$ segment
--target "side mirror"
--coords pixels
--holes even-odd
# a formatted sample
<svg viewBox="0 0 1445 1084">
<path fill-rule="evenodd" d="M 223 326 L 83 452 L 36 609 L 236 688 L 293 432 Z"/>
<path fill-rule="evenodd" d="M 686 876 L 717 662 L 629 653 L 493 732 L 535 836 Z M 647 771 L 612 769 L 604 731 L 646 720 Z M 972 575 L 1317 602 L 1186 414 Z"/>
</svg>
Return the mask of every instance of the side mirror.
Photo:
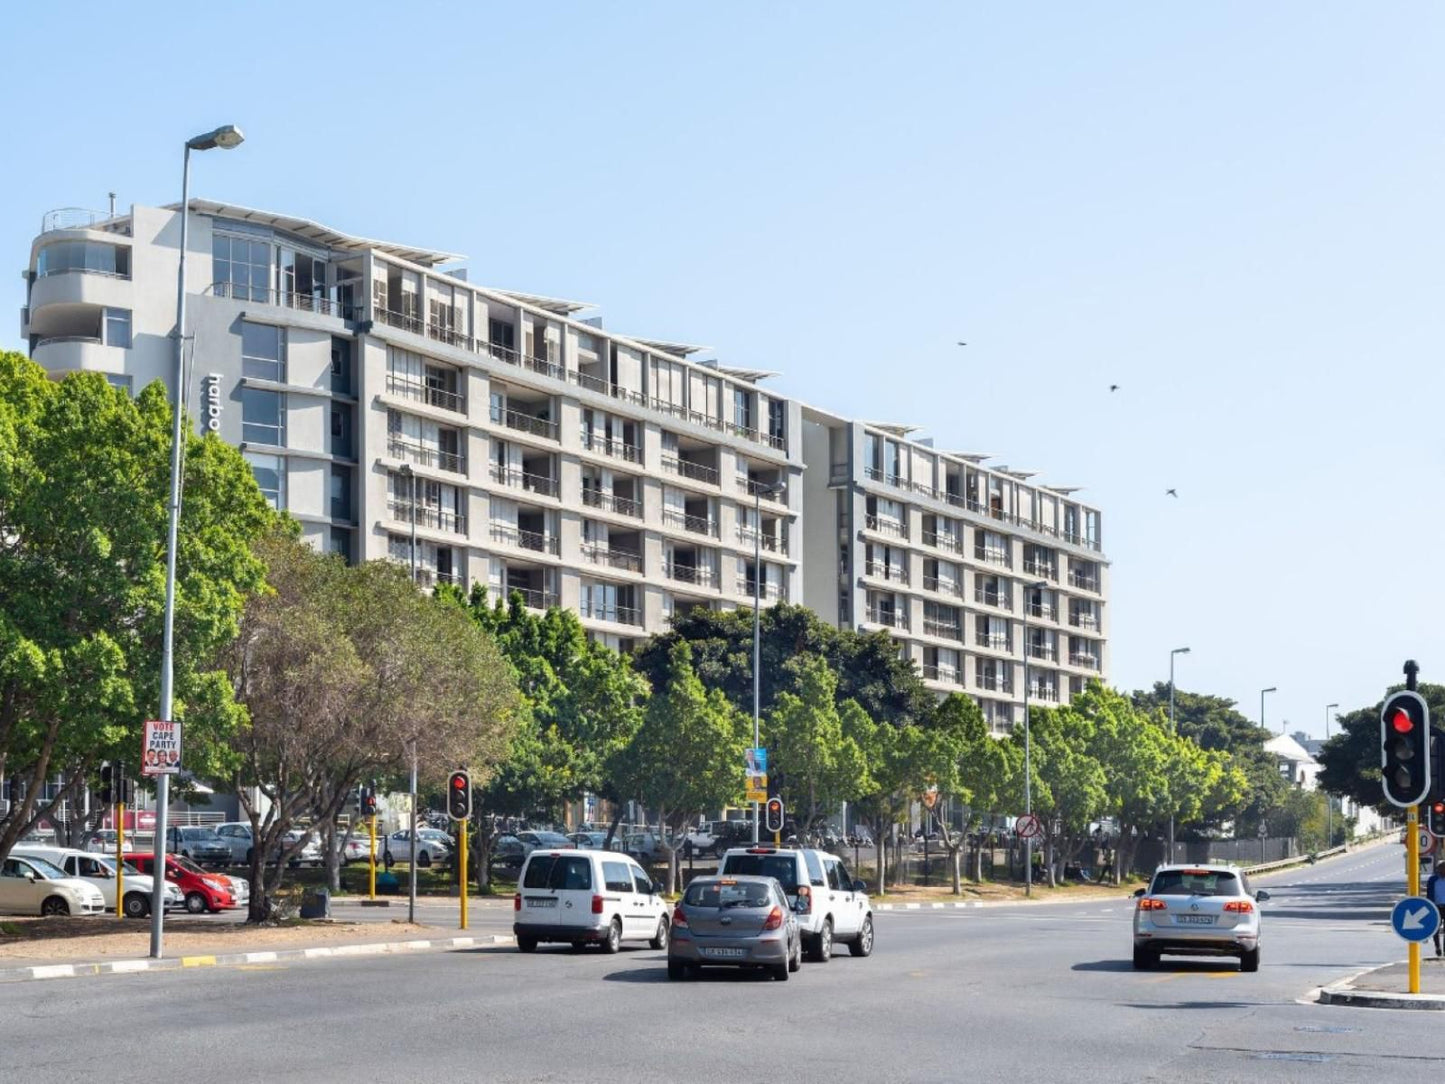
<svg viewBox="0 0 1445 1084">
<path fill-rule="evenodd" d="M 36 884 L 36 874 L 33 872 L 26 872 L 26 880 L 31 884 Z"/>
<path fill-rule="evenodd" d="M 861 879 L 855 879 L 852 883 L 851 887 L 853 892 L 867 892 L 867 886 L 865 881 Z"/>
<path fill-rule="evenodd" d="M 1132 894 L 1133 898 L 1138 898 L 1143 897 L 1146 893 L 1146 889 L 1141 887 Z"/>
<path fill-rule="evenodd" d="M 664 893 L 665 889 L 665 885 L 658 881 L 653 881 L 651 884 L 651 893 L 654 895 L 660 895 Z"/>
<path fill-rule="evenodd" d="M 1261 889 L 1256 894 L 1256 899 L 1261 902 L 1270 900 L 1270 894 L 1267 890 Z"/>
</svg>

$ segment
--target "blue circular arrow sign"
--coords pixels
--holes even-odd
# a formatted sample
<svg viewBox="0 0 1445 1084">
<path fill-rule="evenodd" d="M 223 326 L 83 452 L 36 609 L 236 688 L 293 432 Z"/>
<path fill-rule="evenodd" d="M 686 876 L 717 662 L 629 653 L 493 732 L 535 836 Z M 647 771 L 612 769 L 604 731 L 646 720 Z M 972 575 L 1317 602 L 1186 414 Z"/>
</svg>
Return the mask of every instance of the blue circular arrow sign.
<svg viewBox="0 0 1445 1084">
<path fill-rule="evenodd" d="M 1396 934 L 1404 940 L 1412 942 L 1422 942 L 1431 938 L 1440 924 L 1440 917 L 1436 905 L 1429 900 L 1419 897 L 1406 897 L 1396 904 L 1391 913 L 1391 924 Z"/>
</svg>

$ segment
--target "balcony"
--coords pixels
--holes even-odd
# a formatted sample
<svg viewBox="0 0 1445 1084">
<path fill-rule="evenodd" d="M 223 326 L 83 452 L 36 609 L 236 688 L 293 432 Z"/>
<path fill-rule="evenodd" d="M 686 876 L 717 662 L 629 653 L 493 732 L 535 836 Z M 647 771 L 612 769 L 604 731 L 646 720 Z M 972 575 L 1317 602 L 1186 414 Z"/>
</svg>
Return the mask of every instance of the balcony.
<svg viewBox="0 0 1445 1084">
<path fill-rule="evenodd" d="M 665 569 L 665 573 L 668 578 L 680 582 L 705 587 L 717 587 L 718 578 L 717 574 L 713 569 L 697 566 L 682 565 L 669 562 Z"/>
<path fill-rule="evenodd" d="M 518 357 L 521 367 L 532 372 L 560 381 L 566 381 L 568 377 L 567 369 L 543 357 L 523 354 Z"/>
<path fill-rule="evenodd" d="M 559 603 L 558 596 L 553 591 L 515 587 L 505 589 L 505 595 L 508 599 L 513 594 L 521 596 L 524 606 L 531 609 L 544 611 L 557 607 Z"/>
<path fill-rule="evenodd" d="M 374 311 L 374 318 L 376 322 L 417 335 L 423 335 L 425 331 L 425 325 L 420 317 L 392 310 L 378 309 Z M 243 286 L 236 286 L 235 294 L 245 293 L 248 297 L 252 291 Z"/>
<path fill-rule="evenodd" d="M 344 304 L 332 298 L 291 291 L 282 291 L 254 287 L 247 284 L 228 282 L 215 282 L 208 288 L 212 296 L 311 313 L 346 320 L 358 320 L 361 314 L 361 307 L 353 304 Z M 387 314 L 401 320 L 401 314 Z"/>
<path fill-rule="evenodd" d="M 1047 603 L 1030 603 L 1025 607 L 1029 617 L 1052 621 L 1056 619 L 1056 611 L 1054 605 Z"/>
<path fill-rule="evenodd" d="M 923 544 L 946 551 L 962 555 L 964 551 L 963 541 L 958 537 L 954 535 L 929 531 L 924 531 L 922 536 Z"/>
<path fill-rule="evenodd" d="M 601 509 L 620 515 L 639 519 L 643 517 L 643 507 L 640 501 L 629 498 L 612 495 L 593 488 L 584 488 L 582 492 L 583 504 L 589 507 Z"/>
<path fill-rule="evenodd" d="M 583 543 L 581 549 L 583 557 L 591 563 L 635 573 L 642 573 L 642 556 L 638 553 L 612 549 L 600 543 Z"/>
<path fill-rule="evenodd" d="M 590 598 L 584 595 L 579 611 L 582 618 L 607 621 L 630 626 L 642 626 L 641 612 L 638 608 L 600 604 L 594 604 Z"/>
<path fill-rule="evenodd" d="M 954 640 L 962 642 L 964 637 L 962 626 L 955 622 L 948 622 L 932 618 L 925 617 L 923 623 L 924 631 L 926 635 Z"/>
<path fill-rule="evenodd" d="M 979 634 L 976 638 L 976 646 L 996 651 L 1011 652 L 1010 638 L 1005 634 Z"/>
<path fill-rule="evenodd" d="M 490 476 L 492 480 L 508 487 L 517 488 L 539 495 L 556 498 L 559 494 L 559 481 L 551 477 L 529 473 L 516 468 L 509 468 L 495 462 L 490 469 Z"/>
<path fill-rule="evenodd" d="M 1007 568 L 1011 568 L 1011 558 L 1008 549 L 989 548 L 976 548 L 975 553 L 975 559 L 984 563 Z"/>
<path fill-rule="evenodd" d="M 1011 610 L 1011 598 L 1010 594 L 989 590 L 978 586 L 975 590 L 975 601 L 982 604 L 1006 610 Z"/>
<path fill-rule="evenodd" d="M 584 449 L 624 460 L 633 463 L 641 463 L 643 455 L 641 447 L 597 435 L 591 429 L 583 428 L 581 432 L 581 442 Z"/>
<path fill-rule="evenodd" d="M 760 590 L 755 578 L 743 575 L 738 577 L 736 584 L 737 593 L 748 598 L 757 597 L 761 599 L 778 599 L 781 595 L 780 584 L 768 582 L 761 584 Z"/>
<path fill-rule="evenodd" d="M 1055 661 L 1057 654 L 1054 644 L 1032 643 L 1027 646 L 1027 653 L 1030 658 L 1048 661 Z"/>
<path fill-rule="evenodd" d="M 1011 681 L 1005 676 L 1001 674 L 992 674 L 984 672 L 976 674 L 976 685 L 980 689 L 1008 694 L 1012 693 Z"/>
<path fill-rule="evenodd" d="M 1068 578 L 1068 582 L 1072 586 L 1095 593 L 1100 593 L 1100 583 L 1099 578 L 1071 569 Z"/>
<path fill-rule="evenodd" d="M 414 513 L 416 526 L 461 535 L 467 535 L 467 518 L 465 514 L 422 503 L 414 503 L 406 499 L 389 498 L 387 504 L 388 512 L 393 520 L 410 524 Z"/>
<path fill-rule="evenodd" d="M 1099 666 L 1099 660 L 1097 656 L 1091 653 L 1079 652 L 1070 652 L 1069 659 L 1070 664 L 1076 667 L 1093 670 L 1098 670 Z"/>
<path fill-rule="evenodd" d="M 559 429 L 557 423 L 550 421 L 510 408 L 499 410 L 494 408 L 491 412 L 491 421 L 513 430 L 550 440 L 558 440 Z"/>
<path fill-rule="evenodd" d="M 461 574 L 455 571 L 439 571 L 428 567 L 418 566 L 415 571 L 415 583 L 422 588 L 431 588 L 441 583 L 462 584 Z"/>
<path fill-rule="evenodd" d="M 663 469 L 677 475 L 710 485 L 717 485 L 719 481 L 719 472 L 714 468 L 687 460 L 665 453 L 662 457 Z"/>
<path fill-rule="evenodd" d="M 1098 618 L 1094 614 L 1086 612 L 1070 612 L 1069 623 L 1073 627 L 1089 630 L 1097 631 L 1099 624 Z"/>
<path fill-rule="evenodd" d="M 388 437 L 388 453 L 391 457 L 408 461 L 415 464 L 461 474 L 466 473 L 465 459 L 461 454 L 444 450 L 393 434 Z"/>
<path fill-rule="evenodd" d="M 927 664 L 921 666 L 921 672 L 924 679 L 950 684 L 963 684 L 961 673 L 956 668 Z"/>
<path fill-rule="evenodd" d="M 717 525 L 706 517 L 690 515 L 673 508 L 665 508 L 663 514 L 663 522 L 668 526 L 681 528 L 692 533 L 715 537 L 717 533 Z"/>
<path fill-rule="evenodd" d="M 865 574 L 872 577 L 906 585 L 910 582 L 907 569 L 896 566 L 890 566 L 878 561 L 866 561 L 865 566 Z"/>
<path fill-rule="evenodd" d="M 908 532 L 906 525 L 890 519 L 884 519 L 874 515 L 865 515 L 865 528 L 876 533 L 892 537 L 908 539 Z"/>
<path fill-rule="evenodd" d="M 509 524 L 495 523 L 490 526 L 492 540 L 523 549 L 555 555 L 559 554 L 559 543 L 556 537 L 537 532 L 521 529 Z"/>
<path fill-rule="evenodd" d="M 922 580 L 922 587 L 927 591 L 958 597 L 963 597 L 963 591 L 961 583 L 954 580 L 944 579 L 934 576 L 925 575 Z"/>
<path fill-rule="evenodd" d="M 882 625 L 886 627 L 909 630 L 909 622 L 905 611 L 896 609 L 884 608 L 875 605 L 871 605 L 866 608 L 866 620 L 870 623 Z"/>
<path fill-rule="evenodd" d="M 1029 696 L 1033 699 L 1049 702 L 1057 702 L 1059 698 L 1058 688 L 1053 685 L 1031 685 L 1028 690 Z"/>
<path fill-rule="evenodd" d="M 784 438 L 776 435 L 763 433 L 750 427 L 736 424 L 728 424 L 724 430 L 734 435 L 753 442 L 765 445 L 777 450 L 785 450 L 786 442 Z"/>
<path fill-rule="evenodd" d="M 427 385 L 404 379 L 398 374 L 388 372 L 386 391 L 394 395 L 440 409 L 463 415 L 467 412 L 465 396 Z"/>
<path fill-rule="evenodd" d="M 762 532 L 743 526 L 739 526 L 735 529 L 739 544 L 755 545 L 758 549 L 772 553 L 786 553 L 786 547 L 777 536 Z"/>
<path fill-rule="evenodd" d="M 1025 559 L 1023 563 L 1023 571 L 1029 575 L 1057 581 L 1057 568 L 1053 563 L 1029 559 Z"/>
<path fill-rule="evenodd" d="M 785 505 L 787 497 L 787 487 L 775 488 L 774 484 L 751 479 L 745 476 L 738 476 L 737 482 L 740 489 L 750 497 L 756 497 L 776 504 Z"/>
</svg>

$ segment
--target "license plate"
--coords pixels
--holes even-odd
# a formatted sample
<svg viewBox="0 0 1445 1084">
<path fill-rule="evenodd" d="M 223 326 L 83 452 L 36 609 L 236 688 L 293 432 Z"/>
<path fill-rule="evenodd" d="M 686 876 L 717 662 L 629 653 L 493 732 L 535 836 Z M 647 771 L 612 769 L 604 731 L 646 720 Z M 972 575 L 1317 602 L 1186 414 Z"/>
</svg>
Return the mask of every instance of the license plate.
<svg viewBox="0 0 1445 1084">
<path fill-rule="evenodd" d="M 556 899 L 548 898 L 538 898 L 536 899 L 529 899 L 526 901 L 529 907 L 536 908 L 555 908 L 557 903 Z"/>
<path fill-rule="evenodd" d="M 1214 924 L 1214 916 L 1192 915 L 1180 915 L 1175 918 L 1176 923 L 1181 924 L 1208 925 Z"/>
<path fill-rule="evenodd" d="M 740 958 L 746 956 L 746 950 L 739 948 L 704 948 L 702 951 L 705 956 L 713 958 Z"/>
</svg>

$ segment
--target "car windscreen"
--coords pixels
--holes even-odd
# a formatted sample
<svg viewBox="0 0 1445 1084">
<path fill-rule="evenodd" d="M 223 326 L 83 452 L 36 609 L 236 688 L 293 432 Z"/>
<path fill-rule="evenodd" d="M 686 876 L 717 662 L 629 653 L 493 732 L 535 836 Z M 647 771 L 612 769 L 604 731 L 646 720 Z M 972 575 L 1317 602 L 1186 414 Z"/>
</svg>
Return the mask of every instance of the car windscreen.
<svg viewBox="0 0 1445 1084">
<path fill-rule="evenodd" d="M 533 854 L 524 877 L 523 888 L 530 889 L 574 890 L 592 890 L 591 860 L 581 857 L 571 857 Z"/>
<path fill-rule="evenodd" d="M 182 829 L 182 838 L 189 840 L 210 842 L 219 841 L 220 837 L 213 829 L 205 828 L 193 828 L 189 827 Z"/>
<path fill-rule="evenodd" d="M 1238 896 L 1243 892 L 1238 878 L 1231 872 L 1203 870 L 1164 870 L 1157 873 L 1150 894 L 1168 895 Z"/>
<path fill-rule="evenodd" d="M 693 907 L 726 909 L 736 907 L 759 908 L 769 906 L 772 901 L 769 886 L 760 882 L 730 882 L 725 881 L 696 881 L 689 885 L 684 897 L 684 904 Z"/>
<path fill-rule="evenodd" d="M 43 876 L 49 879 L 66 878 L 67 874 L 60 868 L 43 858 L 28 856 L 23 856 L 23 861 L 27 863 Z"/>
<path fill-rule="evenodd" d="M 198 875 L 204 875 L 204 870 L 190 859 L 183 856 L 171 855 L 171 861 L 174 866 L 193 874 Z"/>
<path fill-rule="evenodd" d="M 739 875 L 774 877 L 779 881 L 786 893 L 791 896 L 797 893 L 796 861 L 792 855 L 783 856 L 772 854 L 749 854 L 728 855 L 722 872 Z"/>
</svg>

